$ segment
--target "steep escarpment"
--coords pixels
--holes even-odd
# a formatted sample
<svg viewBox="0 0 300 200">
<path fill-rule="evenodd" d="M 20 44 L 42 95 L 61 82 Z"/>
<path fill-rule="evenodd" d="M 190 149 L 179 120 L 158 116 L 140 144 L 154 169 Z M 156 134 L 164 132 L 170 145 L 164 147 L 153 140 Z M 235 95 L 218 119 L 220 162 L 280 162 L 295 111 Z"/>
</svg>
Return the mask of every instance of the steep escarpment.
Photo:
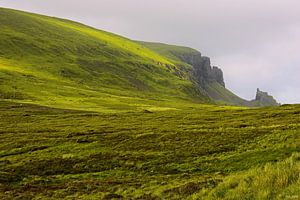
<svg viewBox="0 0 300 200">
<path fill-rule="evenodd" d="M 259 91 L 254 100 L 248 101 L 241 98 L 236 95 L 226 88 L 222 70 L 220 68 L 211 65 L 210 57 L 203 56 L 196 50 L 186 47 L 182 47 L 171 45 L 156 43 L 140 42 L 145 46 L 171 59 L 179 60 L 181 63 L 185 63 L 191 66 L 190 73 L 190 79 L 199 90 L 205 95 L 209 96 L 213 100 L 220 103 L 234 105 L 250 106 L 254 107 L 259 106 L 275 106 L 279 104 L 270 96 L 266 93 Z"/>
<path fill-rule="evenodd" d="M 274 106 L 278 106 L 279 104 L 273 97 L 266 92 L 260 91 L 258 88 L 257 91 L 256 96 L 254 100 L 247 101 L 237 96 L 228 90 L 225 86 L 224 80 L 223 73 L 221 69 L 215 66 L 211 66 L 210 58 L 206 57 L 202 57 L 200 53 L 197 59 L 190 59 L 186 56 L 180 57 L 185 61 L 193 66 L 193 71 L 192 69 L 191 78 L 196 82 L 197 86 L 202 88 L 206 91 L 208 96 L 214 100 L 219 101 L 223 101 L 227 103 L 232 103 L 236 105 L 240 105 L 253 107 Z"/>
<path fill-rule="evenodd" d="M 192 76 L 197 83 L 201 86 L 203 86 L 216 82 L 225 87 L 225 85 L 223 77 L 223 73 L 221 69 L 215 66 L 211 67 L 211 62 L 209 57 L 205 57 L 203 56 L 199 53 L 195 54 L 181 54 L 183 55 L 177 54 L 177 55 L 181 60 L 193 66 Z"/>
<path fill-rule="evenodd" d="M 218 102 L 231 104 L 238 105 L 247 105 L 247 101 L 240 98 L 228 90 L 226 89 L 222 70 L 215 66 L 211 66 L 211 62 L 209 57 L 204 56 L 203 57 L 199 51 L 195 54 L 180 54 L 173 52 L 182 61 L 187 63 L 192 66 L 192 71 L 191 69 L 190 75 L 191 79 L 198 88 L 201 88 L 202 91 L 212 99 Z"/>
<path fill-rule="evenodd" d="M 211 62 L 209 57 L 201 56 L 201 52 L 196 54 L 177 54 L 177 56 L 179 58 L 183 61 L 191 65 L 193 68 L 191 72 L 191 78 L 198 87 L 205 91 L 207 95 L 211 98 L 216 101 L 228 103 L 236 105 L 251 106 L 251 107 L 272 106 L 277 106 L 279 105 L 275 99 L 266 92 L 260 91 L 258 88 L 255 99 L 248 101 L 241 98 L 229 91 L 225 86 L 225 84 L 222 70 L 215 66 L 211 66 Z M 176 55 L 175 51 L 174 54 Z"/>
</svg>

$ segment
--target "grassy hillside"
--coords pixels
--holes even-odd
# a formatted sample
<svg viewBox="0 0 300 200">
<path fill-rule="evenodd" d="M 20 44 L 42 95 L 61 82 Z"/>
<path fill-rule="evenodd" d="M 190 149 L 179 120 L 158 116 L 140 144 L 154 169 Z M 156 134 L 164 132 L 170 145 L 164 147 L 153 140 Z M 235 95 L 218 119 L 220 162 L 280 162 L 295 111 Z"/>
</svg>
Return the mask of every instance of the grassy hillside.
<svg viewBox="0 0 300 200">
<path fill-rule="evenodd" d="M 71 21 L 0 8 L 0 199 L 121 199 L 263 199 L 261 200 L 299 198 L 300 106 L 296 105 L 252 109 L 243 107 L 208 105 L 202 103 L 212 103 L 205 94 L 206 92 L 218 101 L 241 100 L 219 84 L 211 84 L 202 91 L 196 89 L 188 76 L 191 66 L 179 59 L 178 54 L 200 54 L 189 48 L 161 44 L 139 43 Z"/>
<path fill-rule="evenodd" d="M 300 151 L 300 106 L 293 105 L 276 108 L 252 109 L 199 105 L 193 108 L 172 111 L 148 112 L 105 113 L 57 109 L 25 104 L 18 104 L 2 101 L 0 107 L 0 199 L 163 199 L 243 199 L 243 194 L 252 199 L 284 199 L 298 195 L 300 186 L 298 172 L 299 158 L 294 156 L 290 160 L 284 161 L 294 154 Z"/>
<path fill-rule="evenodd" d="M 103 111 L 121 110 L 134 109 L 165 109 L 176 108 L 178 103 L 184 105 L 188 101 L 208 102 L 208 98 L 200 94 L 193 88 L 192 84 L 187 78 L 186 72 L 179 69 L 168 59 L 126 38 L 92 28 L 75 22 L 33 14 L 0 8 L 0 98 L 34 103 L 63 108 L 85 109 Z"/>
<path fill-rule="evenodd" d="M 239 97 L 218 83 L 216 83 L 216 82 L 206 86 L 206 88 L 205 88 L 210 98 L 214 99 L 215 101 L 220 103 L 221 104 L 233 105 L 248 106 L 252 106 L 252 104 L 249 102 Z M 253 106 L 261 107 L 260 106 L 259 104 L 254 105 L 254 103 Z"/>
</svg>

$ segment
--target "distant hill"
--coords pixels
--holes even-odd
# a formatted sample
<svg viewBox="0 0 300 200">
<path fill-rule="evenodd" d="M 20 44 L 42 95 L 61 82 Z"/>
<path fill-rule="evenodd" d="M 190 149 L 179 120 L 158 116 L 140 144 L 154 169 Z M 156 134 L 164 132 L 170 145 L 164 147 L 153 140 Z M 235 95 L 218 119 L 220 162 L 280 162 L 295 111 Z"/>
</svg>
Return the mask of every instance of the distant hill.
<svg viewBox="0 0 300 200">
<path fill-rule="evenodd" d="M 0 98 L 21 102 L 27 102 L 54 107 L 76 109 L 104 111 L 109 112 L 115 110 L 161 110 L 181 108 L 185 106 L 191 106 L 195 103 L 224 103 L 234 105 L 248 105 L 246 101 L 236 96 L 225 88 L 222 71 L 218 68 L 210 66 L 209 58 L 204 57 L 197 51 L 189 48 L 153 43 L 139 43 L 123 37 L 87 26 L 76 22 L 19 11 L 4 8 L 0 8 Z"/>
</svg>

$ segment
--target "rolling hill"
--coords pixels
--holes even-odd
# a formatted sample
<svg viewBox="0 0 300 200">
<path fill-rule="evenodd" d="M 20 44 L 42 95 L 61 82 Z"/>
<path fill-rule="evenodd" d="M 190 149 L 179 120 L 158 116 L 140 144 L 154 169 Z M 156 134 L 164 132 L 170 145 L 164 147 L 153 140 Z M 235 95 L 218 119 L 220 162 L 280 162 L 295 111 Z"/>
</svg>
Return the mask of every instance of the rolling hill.
<svg viewBox="0 0 300 200">
<path fill-rule="evenodd" d="M 57 107 L 67 107 L 79 109 L 96 109 L 104 111 L 112 110 L 116 107 L 120 110 L 129 108 L 136 109 L 156 108 L 167 109 L 174 107 L 177 103 L 190 101 L 209 102 L 208 98 L 197 91 L 189 80 L 187 72 L 178 68 L 172 61 L 143 46 L 128 39 L 70 21 L 12 10 L 1 8 L 0 13 L 0 82 L 0 98 L 17 100 Z"/>
</svg>

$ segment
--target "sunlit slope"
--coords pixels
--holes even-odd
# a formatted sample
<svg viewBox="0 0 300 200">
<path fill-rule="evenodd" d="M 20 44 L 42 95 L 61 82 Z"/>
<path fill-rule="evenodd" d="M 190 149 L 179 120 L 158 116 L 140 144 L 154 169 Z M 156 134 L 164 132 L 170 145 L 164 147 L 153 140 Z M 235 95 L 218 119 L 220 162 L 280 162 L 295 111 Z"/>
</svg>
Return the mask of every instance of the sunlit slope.
<svg viewBox="0 0 300 200">
<path fill-rule="evenodd" d="M 178 57 L 181 55 L 195 55 L 200 53 L 196 50 L 189 47 L 180 46 L 167 44 L 161 43 L 149 42 L 141 41 L 137 41 L 137 42 L 146 47 L 169 59 L 170 60 L 174 63 L 180 64 L 183 65 L 189 65 L 181 59 Z"/>
<path fill-rule="evenodd" d="M 142 108 L 165 109 L 176 107 L 180 104 L 186 105 L 186 101 L 208 102 L 208 98 L 199 94 L 188 79 L 185 71 L 176 67 L 172 60 L 164 57 L 153 51 L 137 43 L 123 37 L 89 27 L 75 22 L 7 9 L 0 8 L 0 98 L 31 102 L 58 107 L 67 107 L 80 109 L 103 110 L 122 110 Z"/>
</svg>

